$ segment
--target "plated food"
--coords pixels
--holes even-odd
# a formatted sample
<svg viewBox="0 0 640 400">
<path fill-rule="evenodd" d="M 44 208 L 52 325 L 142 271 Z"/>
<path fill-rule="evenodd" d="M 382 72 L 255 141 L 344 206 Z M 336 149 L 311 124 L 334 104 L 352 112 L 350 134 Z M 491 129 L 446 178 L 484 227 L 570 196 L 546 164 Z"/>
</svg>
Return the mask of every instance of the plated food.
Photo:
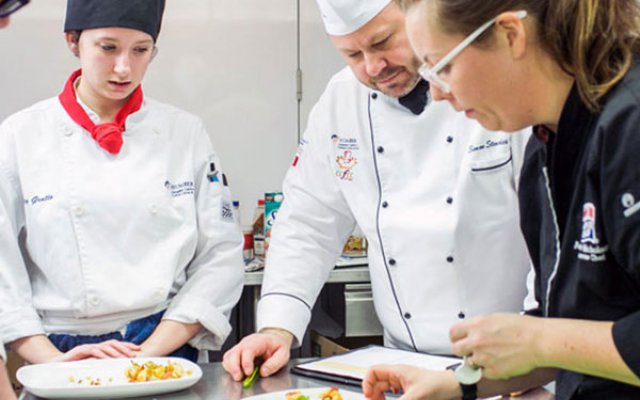
<svg viewBox="0 0 640 400">
<path fill-rule="evenodd" d="M 156 380 L 179 379 L 186 375 L 190 375 L 194 372 L 190 370 L 185 371 L 183 365 L 179 362 L 169 360 L 166 365 L 158 364 L 151 360 L 144 363 L 137 363 L 132 360 L 132 365 L 126 369 L 125 375 L 129 382 L 144 382 Z"/>
<path fill-rule="evenodd" d="M 287 390 L 266 393 L 243 398 L 243 400 L 366 400 L 363 394 L 344 389 L 339 389 L 336 387 L 306 387 L 304 388 L 294 388 Z"/>
<path fill-rule="evenodd" d="M 30 365 L 19 369 L 17 375 L 18 379 L 28 391 L 40 397 L 64 399 L 112 398 L 123 397 L 145 396 L 181 390 L 191 386 L 197 382 L 202 376 L 202 371 L 198 365 L 184 359 L 168 357 L 153 357 L 151 358 L 90 360 L 71 362 Z"/>
<path fill-rule="evenodd" d="M 317 395 L 314 399 L 329 400 L 344 400 L 340 393 L 338 387 L 332 387 L 323 391 Z M 290 392 L 286 393 L 285 400 L 312 400 L 312 398 L 303 394 L 303 392 L 299 390 L 297 390 Z"/>
</svg>

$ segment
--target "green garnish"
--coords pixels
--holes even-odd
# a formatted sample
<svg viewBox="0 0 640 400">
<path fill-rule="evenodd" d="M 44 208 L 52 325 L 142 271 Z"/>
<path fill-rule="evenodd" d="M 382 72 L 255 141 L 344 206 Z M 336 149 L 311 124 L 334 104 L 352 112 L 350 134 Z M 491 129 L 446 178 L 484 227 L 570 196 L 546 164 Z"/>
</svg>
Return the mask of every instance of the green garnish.
<svg viewBox="0 0 640 400">
<path fill-rule="evenodd" d="M 252 373 L 247 377 L 243 380 L 242 385 L 244 389 L 249 389 L 257 379 L 259 375 L 259 365 L 256 365 Z"/>
<path fill-rule="evenodd" d="M 309 400 L 311 399 L 307 396 L 302 395 L 300 396 L 295 400 Z"/>
</svg>

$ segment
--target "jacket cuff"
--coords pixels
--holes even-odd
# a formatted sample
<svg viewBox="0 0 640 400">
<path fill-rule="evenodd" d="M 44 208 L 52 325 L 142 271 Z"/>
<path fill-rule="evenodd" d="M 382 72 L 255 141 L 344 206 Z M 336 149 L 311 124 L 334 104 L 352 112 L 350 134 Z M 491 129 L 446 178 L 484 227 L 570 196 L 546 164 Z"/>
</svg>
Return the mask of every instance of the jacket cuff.
<svg viewBox="0 0 640 400">
<path fill-rule="evenodd" d="M 311 317 L 311 307 L 302 300 L 286 294 L 271 293 L 262 297 L 258 304 L 257 313 L 257 331 L 267 328 L 278 328 L 286 330 L 292 333 L 294 337 L 292 348 L 296 348 L 301 346 L 303 338 Z"/>
<path fill-rule="evenodd" d="M 634 372 L 637 377 L 640 377 L 640 343 L 638 340 L 638 332 L 640 332 L 640 312 L 635 312 L 615 322 L 612 329 L 612 332 L 614 343 L 619 353 L 629 368 Z"/>
<path fill-rule="evenodd" d="M 172 320 L 186 324 L 201 323 L 205 329 L 194 336 L 188 343 L 199 350 L 219 350 L 231 332 L 231 326 L 228 319 L 228 316 L 221 312 L 208 301 L 195 296 L 185 295 L 179 295 L 174 298 L 164 315 L 163 319 Z"/>
<path fill-rule="evenodd" d="M 45 334 L 45 332 L 40 318 L 34 309 L 30 308 L 22 308 L 0 314 L 0 319 L 2 322 L 0 325 L 0 343 L 9 343 L 24 337 Z"/>
</svg>

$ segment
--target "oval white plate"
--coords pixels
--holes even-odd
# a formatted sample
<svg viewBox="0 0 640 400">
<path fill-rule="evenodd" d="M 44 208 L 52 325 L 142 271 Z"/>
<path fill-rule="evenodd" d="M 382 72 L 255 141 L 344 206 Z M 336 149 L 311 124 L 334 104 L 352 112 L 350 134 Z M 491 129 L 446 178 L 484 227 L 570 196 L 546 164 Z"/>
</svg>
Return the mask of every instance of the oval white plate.
<svg viewBox="0 0 640 400">
<path fill-rule="evenodd" d="M 269 393 L 243 398 L 243 400 L 284 400 L 287 393 L 297 390 L 301 392 L 303 395 L 307 396 L 312 400 L 318 400 L 321 393 L 329 388 L 327 386 L 322 388 L 302 388 L 296 389 L 296 388 L 283 391 Z M 344 400 L 366 400 L 363 394 L 345 390 L 341 388 L 340 392 Z"/>
<path fill-rule="evenodd" d="M 185 359 L 172 357 L 127 358 L 79 361 L 59 363 L 38 364 L 21 367 L 17 372 L 17 378 L 28 391 L 40 397 L 55 399 L 73 399 L 78 398 L 89 399 L 146 396 L 176 391 L 190 387 L 202 377 L 202 371 L 199 366 Z M 181 364 L 185 371 L 183 378 L 130 383 L 125 376 L 126 369 L 130 366 L 132 361 L 139 363 L 150 361 L 160 364 L 165 365 L 170 361 Z M 102 383 L 98 386 L 88 386 L 77 383 L 78 379 L 88 379 L 95 379 L 99 378 Z M 72 376 L 76 382 L 71 381 Z"/>
</svg>

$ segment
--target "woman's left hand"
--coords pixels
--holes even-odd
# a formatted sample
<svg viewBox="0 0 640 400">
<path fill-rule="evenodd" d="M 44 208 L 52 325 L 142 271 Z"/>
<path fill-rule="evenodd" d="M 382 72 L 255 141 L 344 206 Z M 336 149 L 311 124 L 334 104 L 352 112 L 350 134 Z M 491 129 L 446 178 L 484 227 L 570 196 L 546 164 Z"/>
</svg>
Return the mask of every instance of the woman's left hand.
<svg viewBox="0 0 640 400">
<path fill-rule="evenodd" d="M 132 343 L 114 340 L 109 340 L 104 342 L 93 344 L 86 344 L 77 346 L 58 357 L 54 361 L 62 362 L 69 361 L 75 361 L 85 359 L 125 358 L 135 357 L 137 352 L 140 350 L 140 346 Z"/>
<path fill-rule="evenodd" d="M 455 325 L 450 330 L 450 338 L 453 344 L 453 350 L 456 355 L 463 356 L 468 356 L 468 361 L 473 365 L 483 368 L 483 376 L 492 379 L 505 379 L 526 374 L 536 368 L 544 366 L 541 361 L 538 344 L 544 340 L 541 334 L 545 319 L 515 314 L 494 314 L 473 318 Z"/>
<path fill-rule="evenodd" d="M 459 398 L 461 394 L 460 387 L 452 372 L 453 371 L 434 371 L 407 365 L 398 364 L 394 365 L 377 365 L 369 369 L 362 383 L 363 393 L 368 400 L 384 400 L 387 392 L 393 392 L 394 394 L 403 393 L 399 400 L 446 400 Z"/>
</svg>

